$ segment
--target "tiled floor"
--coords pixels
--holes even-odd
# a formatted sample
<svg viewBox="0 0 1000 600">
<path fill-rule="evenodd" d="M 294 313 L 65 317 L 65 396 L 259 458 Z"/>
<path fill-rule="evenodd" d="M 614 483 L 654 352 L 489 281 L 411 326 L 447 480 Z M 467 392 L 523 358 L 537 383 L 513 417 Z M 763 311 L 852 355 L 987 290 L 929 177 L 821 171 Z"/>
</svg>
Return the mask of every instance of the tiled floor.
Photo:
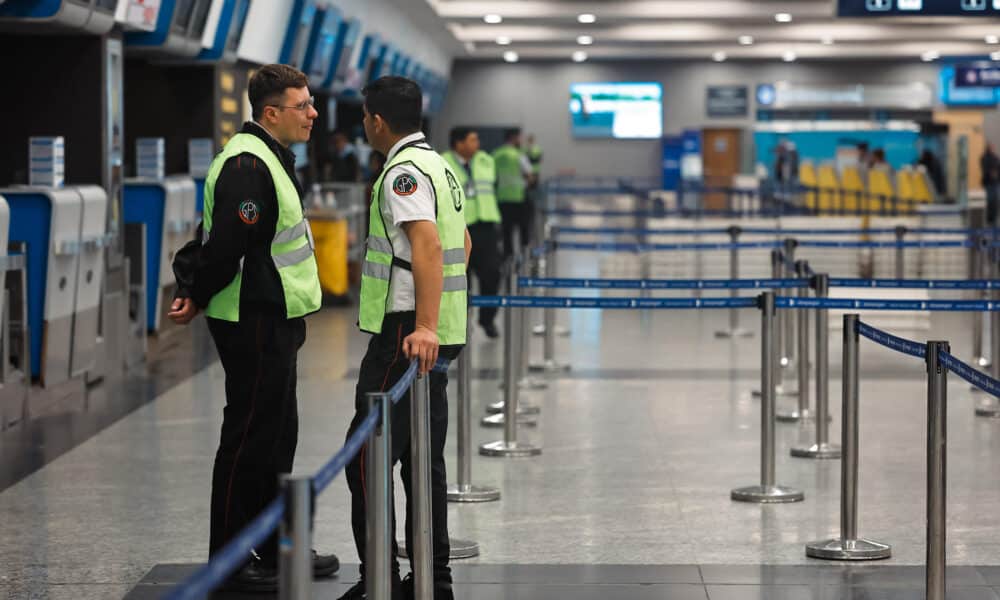
<svg viewBox="0 0 1000 600">
<path fill-rule="evenodd" d="M 923 365 L 917 360 L 862 342 L 860 534 L 893 545 L 893 558 L 878 564 L 848 569 L 804 558 L 804 544 L 838 533 L 840 462 L 791 459 L 789 447 L 811 440 L 812 430 L 782 423 L 777 429 L 777 480 L 805 491 L 804 503 L 761 506 L 731 502 L 729 489 L 758 482 L 760 405 L 748 392 L 759 385 L 759 337 L 722 341 L 712 335 L 727 322 L 725 311 L 577 311 L 558 315 L 573 335 L 557 340 L 558 356 L 573 363 L 574 370 L 550 379 L 548 389 L 525 393 L 542 408 L 538 427 L 521 429 L 521 437 L 544 447 L 538 458 L 513 460 L 473 457 L 474 482 L 500 487 L 500 502 L 449 507 L 452 535 L 480 542 L 482 555 L 455 567 L 462 598 L 823 598 L 917 598 L 923 582 L 926 385 Z M 207 540 L 208 484 L 223 404 L 222 369 L 215 362 L 0 493 L 0 590 L 13 598 L 110 598 L 122 596 L 156 566 L 204 561 Z M 975 418 L 969 387 L 952 376 L 949 387 L 948 552 L 953 598 L 997 598 L 1000 576 L 1000 564 L 1000 486 L 1000 422 Z M 296 472 L 312 473 L 340 447 L 352 410 L 355 369 L 363 353 L 365 337 L 356 331 L 354 309 L 328 309 L 310 318 L 307 344 L 300 355 L 300 435 Z M 346 485 L 338 480 L 318 500 L 315 547 L 337 553 L 346 564 L 357 560 L 350 534 Z M 477 418 L 496 399 L 502 343 L 476 336 L 471 347 L 475 369 L 473 412 Z M 950 339 L 957 356 L 970 360 L 969 316 L 941 313 L 931 318 L 929 330 L 894 332 L 915 339 Z M 832 440 L 840 438 L 840 332 L 830 332 Z M 567 259 L 564 273 L 590 274 L 595 263 L 583 257 Z M 355 578 L 353 568 L 345 566 L 341 581 L 316 594 L 327 598 Z M 474 444 L 500 439 L 503 430 L 474 427 Z M 751 310 L 742 314 L 743 325 L 756 330 L 759 316 Z M 455 473 L 454 438 L 447 447 L 449 473 Z M 532 339 L 533 357 L 541 355 L 541 339 Z"/>
</svg>

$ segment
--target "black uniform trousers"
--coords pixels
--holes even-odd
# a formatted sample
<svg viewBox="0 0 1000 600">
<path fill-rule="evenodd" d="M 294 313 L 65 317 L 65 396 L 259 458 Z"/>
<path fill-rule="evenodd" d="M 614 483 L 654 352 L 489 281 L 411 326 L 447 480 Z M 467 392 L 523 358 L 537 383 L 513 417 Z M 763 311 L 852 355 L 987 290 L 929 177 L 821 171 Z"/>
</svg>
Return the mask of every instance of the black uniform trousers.
<svg viewBox="0 0 1000 600">
<path fill-rule="evenodd" d="M 499 293 L 501 273 L 501 260 L 499 244 L 499 235 L 496 223 L 480 222 L 467 226 L 472 242 L 472 249 L 469 261 L 469 270 L 476 275 L 479 285 L 479 294 L 493 296 Z M 479 312 L 479 323 L 483 325 L 492 324 L 498 311 L 498 307 L 480 307 Z"/>
<path fill-rule="evenodd" d="M 447 521 L 447 484 L 444 450 L 448 423 L 447 374 L 432 371 L 429 384 L 432 538 L 434 577 L 435 582 L 451 582 L 449 559 L 450 548 Z M 415 312 L 387 313 L 380 334 L 373 335 L 361 364 L 356 391 L 356 412 L 346 436 L 351 435 L 368 414 L 367 393 L 388 391 L 402 376 L 410 365 L 402 350 L 402 341 L 415 329 Z M 411 502 L 410 411 L 410 396 L 407 392 L 394 406 L 391 413 L 391 457 L 393 466 L 399 460 L 401 467 L 401 477 L 407 498 L 406 505 L 405 542 L 408 556 L 412 557 L 411 525 L 413 513 Z M 367 502 L 365 486 L 368 450 L 365 445 L 344 470 L 352 498 L 352 528 L 360 562 L 361 578 L 365 576 Z M 462 346 L 441 346 L 438 356 L 452 360 L 458 356 Z M 393 527 L 393 570 L 399 572 L 394 522 Z"/>
<path fill-rule="evenodd" d="M 262 314 L 243 314 L 239 323 L 207 318 L 208 326 L 217 348 L 225 374 L 226 405 L 223 414 L 220 442 L 215 459 L 212 482 L 209 555 L 217 552 L 257 516 L 279 493 L 278 475 L 291 472 L 297 441 L 298 425 L 296 387 L 296 353 L 305 341 L 306 328 L 304 319 Z M 255 550 L 266 566 L 275 566 L 277 559 L 277 532 Z"/>
<path fill-rule="evenodd" d="M 527 199 L 522 202 L 500 202 L 499 206 L 502 218 L 504 259 L 509 258 L 513 253 L 512 240 L 514 228 L 518 229 L 522 248 L 529 245 L 532 220 L 532 203 Z"/>
</svg>

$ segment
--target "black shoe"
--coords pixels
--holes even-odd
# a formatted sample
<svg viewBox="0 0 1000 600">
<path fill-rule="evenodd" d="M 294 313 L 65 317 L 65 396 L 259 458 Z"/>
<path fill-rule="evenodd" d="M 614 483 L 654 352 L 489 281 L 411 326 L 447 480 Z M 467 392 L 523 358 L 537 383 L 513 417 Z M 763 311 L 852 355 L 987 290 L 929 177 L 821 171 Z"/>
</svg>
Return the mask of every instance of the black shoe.
<svg viewBox="0 0 1000 600">
<path fill-rule="evenodd" d="M 433 596 L 434 600 L 454 600 L 454 597 L 451 582 L 439 581 L 435 581 L 433 588 Z M 414 580 L 411 572 L 401 581 L 401 592 L 402 600 L 414 600 Z"/>
<path fill-rule="evenodd" d="M 277 569 L 266 567 L 258 559 L 253 559 L 237 572 L 233 573 L 223 585 L 221 590 L 250 593 L 269 593 L 278 591 L 278 578 Z"/>
<path fill-rule="evenodd" d="M 495 339 L 499 337 L 499 332 L 496 327 L 494 323 L 480 323 L 481 326 L 486 334 L 488 338 Z"/>
<path fill-rule="evenodd" d="M 337 600 L 367 600 L 366 589 L 366 584 L 364 580 L 360 580 Z M 401 600 L 402 597 L 400 580 L 398 574 L 394 576 L 391 591 L 392 600 Z M 411 587 L 411 598 L 412 596 L 412 585 Z"/>
<path fill-rule="evenodd" d="M 313 577 L 318 578 L 324 578 L 333 576 L 339 569 L 339 559 L 333 554 L 320 555 L 316 550 L 312 550 Z"/>
</svg>

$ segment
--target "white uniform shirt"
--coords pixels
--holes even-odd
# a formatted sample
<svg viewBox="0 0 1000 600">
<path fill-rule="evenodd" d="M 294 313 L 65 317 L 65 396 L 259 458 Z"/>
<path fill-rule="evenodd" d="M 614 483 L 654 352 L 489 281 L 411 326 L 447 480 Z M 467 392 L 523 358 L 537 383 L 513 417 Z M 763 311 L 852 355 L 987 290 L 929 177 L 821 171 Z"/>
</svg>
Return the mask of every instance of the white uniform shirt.
<svg viewBox="0 0 1000 600">
<path fill-rule="evenodd" d="M 383 179 L 380 207 L 388 238 L 392 245 L 395 256 L 408 262 L 412 262 L 412 250 L 407 235 L 400 226 L 404 223 L 416 221 L 428 221 L 436 224 L 436 197 L 431 180 L 412 165 L 402 164 L 393 167 L 386 173 Z M 394 265 L 392 269 L 389 292 L 390 299 L 388 312 L 415 311 L 415 292 L 412 272 Z M 387 156 L 386 163 L 390 162 L 403 146 L 419 141 L 419 147 L 429 149 L 423 134 L 418 132 L 399 140 L 390 150 Z M 394 184 L 399 177 L 412 177 L 413 187 L 402 186 L 412 190 L 403 195 L 396 190 Z"/>
</svg>

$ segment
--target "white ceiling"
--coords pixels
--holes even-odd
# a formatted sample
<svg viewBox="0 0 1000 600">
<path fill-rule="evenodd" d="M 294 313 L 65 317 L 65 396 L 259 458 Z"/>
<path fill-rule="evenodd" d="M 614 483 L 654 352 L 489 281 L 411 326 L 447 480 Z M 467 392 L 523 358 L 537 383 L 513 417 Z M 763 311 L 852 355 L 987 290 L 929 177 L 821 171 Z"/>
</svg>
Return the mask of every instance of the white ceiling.
<svg viewBox="0 0 1000 600">
<path fill-rule="evenodd" d="M 604 2 L 564 0 L 427 0 L 471 59 L 500 60 L 505 51 L 515 51 L 522 60 L 569 60 L 574 51 L 585 51 L 589 59 L 712 59 L 713 53 L 724 52 L 727 60 L 781 60 L 786 53 L 793 52 L 798 59 L 861 60 L 918 60 L 929 50 L 944 56 L 986 56 L 1000 51 L 1000 44 L 987 43 L 987 36 L 1000 36 L 1000 20 L 991 18 L 875 19 L 839 19 L 834 16 L 836 0 L 609 0 Z M 585 13 L 595 14 L 596 23 L 580 24 L 576 16 Z M 486 24 L 482 17 L 494 13 L 504 18 L 500 24 Z M 791 23 L 777 23 L 774 16 L 778 13 L 792 14 Z M 594 44 L 585 46 L 576 41 L 579 35 L 591 36 Z M 739 36 L 753 36 L 754 44 L 740 45 Z M 510 38 L 510 46 L 496 43 L 500 37 Z"/>
</svg>

